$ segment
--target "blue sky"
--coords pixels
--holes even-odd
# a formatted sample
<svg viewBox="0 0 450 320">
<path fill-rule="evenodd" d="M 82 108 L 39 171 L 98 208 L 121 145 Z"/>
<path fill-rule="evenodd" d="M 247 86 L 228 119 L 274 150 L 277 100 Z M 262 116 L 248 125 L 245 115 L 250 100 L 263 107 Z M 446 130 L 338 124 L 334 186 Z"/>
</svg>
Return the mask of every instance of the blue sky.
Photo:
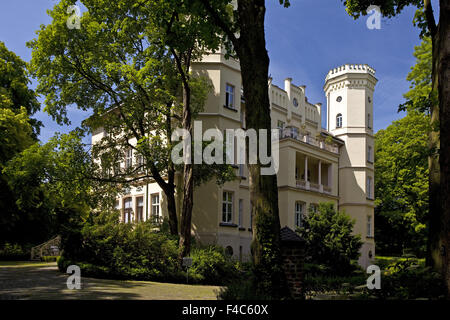
<svg viewBox="0 0 450 320">
<path fill-rule="evenodd" d="M 376 76 L 379 81 L 374 94 L 374 127 L 375 131 L 386 127 L 394 120 L 404 115 L 397 113 L 397 106 L 404 101 L 402 95 L 408 90 L 409 84 L 405 79 L 415 61 L 413 54 L 414 46 L 420 43 L 418 30 L 412 24 L 415 8 L 408 8 L 399 16 L 389 20 L 382 19 L 380 30 L 369 30 L 366 26 L 366 16 L 354 21 L 347 13 L 340 0 L 291 0 L 291 8 L 280 7 L 278 0 L 267 0 L 266 31 L 267 47 L 271 61 L 270 72 L 276 84 L 283 87 L 285 77 L 291 77 L 296 85 L 307 85 L 306 93 L 310 102 L 322 102 L 323 108 L 327 108 L 323 89 L 324 79 L 329 69 L 348 63 L 361 64 L 368 64 L 376 69 Z M 25 43 L 33 38 L 40 25 L 50 23 L 46 10 L 52 8 L 57 0 L 17 0 L 2 2 L 0 14 L 0 41 L 26 61 L 30 60 L 31 50 L 26 47 Z M 42 130 L 40 139 L 45 142 L 56 132 L 66 132 L 78 125 L 88 114 L 73 107 L 68 111 L 73 125 L 69 127 L 59 126 L 47 115 L 42 111 L 34 115 L 46 125 Z"/>
</svg>

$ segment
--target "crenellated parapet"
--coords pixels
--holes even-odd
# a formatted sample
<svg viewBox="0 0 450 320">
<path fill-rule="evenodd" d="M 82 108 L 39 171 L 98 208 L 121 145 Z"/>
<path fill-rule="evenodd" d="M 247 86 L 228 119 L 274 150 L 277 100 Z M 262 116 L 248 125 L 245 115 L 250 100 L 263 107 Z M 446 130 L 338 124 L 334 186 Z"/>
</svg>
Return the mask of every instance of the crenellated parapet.
<svg viewBox="0 0 450 320">
<path fill-rule="evenodd" d="M 377 80 L 375 77 L 375 69 L 366 64 L 346 64 L 335 68 L 331 69 L 328 73 L 325 79 L 324 91 L 329 92 L 346 88 L 366 88 L 374 90 Z"/>
</svg>

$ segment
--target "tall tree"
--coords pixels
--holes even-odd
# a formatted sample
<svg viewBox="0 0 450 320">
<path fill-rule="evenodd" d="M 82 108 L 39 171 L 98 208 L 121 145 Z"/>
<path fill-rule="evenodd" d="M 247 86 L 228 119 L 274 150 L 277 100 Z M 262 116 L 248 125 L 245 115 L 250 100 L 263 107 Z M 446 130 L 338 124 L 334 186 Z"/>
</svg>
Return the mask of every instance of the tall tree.
<svg viewBox="0 0 450 320">
<path fill-rule="evenodd" d="M 382 255 L 403 254 L 406 249 L 417 255 L 423 256 L 426 251 L 427 238 L 428 198 L 428 137 L 431 130 L 429 116 L 411 109 L 405 117 L 394 122 L 384 130 L 379 130 L 375 135 L 375 214 L 376 220 L 375 231 L 377 251 Z"/>
<path fill-rule="evenodd" d="M 0 108 L 7 108 L 17 113 L 21 112 L 21 107 L 24 107 L 28 115 L 31 116 L 36 112 L 40 110 L 40 105 L 37 99 L 36 93 L 31 89 L 28 86 L 31 82 L 28 77 L 28 72 L 26 63 L 14 53 L 8 50 L 3 42 L 0 41 Z M 39 132 L 40 127 L 42 123 L 35 119 L 30 119 L 27 121 L 32 125 L 34 138 L 36 139 Z"/>
<path fill-rule="evenodd" d="M 36 141 L 40 126 L 40 122 L 35 119 L 31 119 L 30 116 L 39 110 L 40 106 L 37 100 L 35 92 L 28 87 L 29 83 L 28 74 L 26 63 L 15 54 L 7 49 L 4 43 L 0 41 L 0 242 L 7 240 L 21 242 L 31 242 L 36 240 L 35 232 L 30 232 L 33 222 L 29 222 L 35 218 L 31 212 L 21 212 L 17 206 L 16 202 L 18 195 L 13 192 L 8 184 L 8 178 L 3 171 L 8 162 L 15 156 L 27 148 Z"/>
<path fill-rule="evenodd" d="M 346 5 L 348 13 L 356 18 L 361 15 L 366 15 L 370 5 L 379 5 L 382 15 L 389 18 L 399 14 L 407 5 L 413 5 L 418 7 L 414 23 L 422 29 L 421 36 L 430 36 L 432 43 L 432 90 L 430 94 L 431 105 L 430 109 L 431 121 L 433 130 L 430 134 L 429 145 L 431 151 L 429 158 L 429 207 L 430 221 L 429 256 L 428 263 L 440 272 L 446 284 L 449 298 L 450 295 L 450 197 L 440 195 L 450 194 L 450 54 L 450 2 L 446 0 L 439 0 L 439 19 L 437 24 L 435 19 L 431 0 L 341 0 Z"/>
<path fill-rule="evenodd" d="M 112 208 L 117 190 L 117 186 L 113 184 L 105 184 L 88 178 L 95 174 L 98 169 L 90 154 L 89 149 L 82 141 L 85 137 L 81 130 L 76 130 L 68 134 L 56 135 L 44 144 L 36 143 L 31 146 L 10 160 L 3 170 L 8 179 L 8 184 L 17 197 L 18 208 L 26 221 L 26 216 L 32 215 L 29 232 L 41 234 L 45 238 L 36 240 L 44 241 L 58 234 L 62 236 L 62 242 L 63 250 L 68 250 L 70 256 L 80 248 L 80 243 L 74 240 L 74 235 L 80 234 L 81 226 L 89 214 L 101 205 L 108 205 Z"/>
<path fill-rule="evenodd" d="M 166 196 L 172 233 L 177 234 L 177 218 L 174 194 L 175 190 L 173 165 L 169 162 L 154 156 L 162 153 L 152 153 L 149 148 L 152 143 L 151 135 L 156 121 L 169 124 L 174 114 L 172 106 L 178 104 L 170 87 L 166 89 L 167 84 L 160 75 L 163 70 L 161 60 L 164 56 L 164 50 L 154 46 L 148 37 L 142 36 L 149 26 L 141 21 L 133 6 L 122 6 L 123 10 L 117 10 L 120 3 L 114 7 L 100 1 L 82 1 L 87 10 L 80 19 L 80 29 L 69 29 L 67 23 L 69 16 L 67 9 L 69 5 L 73 5 L 76 1 L 62 0 L 49 12 L 53 23 L 42 27 L 37 33 L 39 37 L 28 44 L 32 49 L 31 70 L 39 81 L 37 91 L 45 96 L 45 110 L 60 123 L 69 123 L 67 116 L 67 106 L 74 104 L 82 110 L 91 110 L 93 114 L 88 123 L 94 129 L 104 124 L 113 134 L 118 130 L 122 130 L 122 142 L 118 147 L 126 146 L 145 158 L 146 170 L 135 179 L 142 181 L 152 178 L 159 184 Z M 142 165 L 127 169 L 127 174 L 138 172 L 142 169 Z M 127 151 L 123 149 L 116 154 L 120 158 Z M 131 144 L 129 138 L 135 138 L 137 145 Z M 103 142 L 107 145 L 108 137 Z"/>
<path fill-rule="evenodd" d="M 182 20 L 174 10 L 174 4 L 156 0 L 146 2 L 127 0 L 113 2 L 87 0 L 81 1 L 87 10 L 80 19 L 80 29 L 68 29 L 67 22 L 69 17 L 67 7 L 76 3 L 71 0 L 61 0 L 49 14 L 54 21 L 37 32 L 39 38 L 28 43 L 33 49 L 31 64 L 33 74 L 39 79 L 38 92 L 45 96 L 46 110 L 59 122 L 69 122 L 66 116 L 67 107 L 72 104 L 83 110 L 91 110 L 94 114 L 88 122 L 93 128 L 105 125 L 112 135 L 104 138 L 103 146 L 112 146 L 119 141 L 113 135 L 122 139 L 116 148 L 123 147 L 116 155 L 115 161 L 123 159 L 126 147 L 145 157 L 145 171 L 141 165 L 131 167 L 119 174 L 121 181 L 133 182 L 154 179 L 162 189 L 167 198 L 170 227 L 173 234 L 178 234 L 178 226 L 175 201 L 175 169 L 170 157 L 170 138 L 165 144 L 161 144 L 161 136 L 169 137 L 176 124 L 184 121 L 186 127 L 192 123 L 190 119 L 205 101 L 207 85 L 197 79 L 188 78 L 190 61 L 198 53 L 197 47 L 183 47 L 167 46 L 168 38 L 175 44 L 177 38 L 170 37 L 174 31 L 168 30 L 170 24 L 179 33 L 183 32 Z M 98 147 L 98 155 L 106 149 Z M 191 46 L 196 42 L 189 37 Z M 183 79 L 183 87 L 177 84 Z M 181 99 L 181 90 L 186 91 Z M 138 144 L 131 144 L 133 138 Z M 178 39 L 183 39 L 182 35 L 177 35 Z M 130 174 L 136 176 L 129 180 Z"/>
<path fill-rule="evenodd" d="M 271 127 L 270 106 L 268 91 L 268 78 L 269 58 L 266 48 L 264 24 L 265 18 L 265 0 L 237 0 L 237 5 L 233 8 L 231 1 L 225 0 L 216 1 L 198 0 L 203 6 L 206 17 L 219 26 L 228 39 L 231 46 L 228 47 L 230 54 L 235 56 L 240 61 L 243 88 L 247 111 L 245 117 L 248 128 L 269 130 L 268 139 L 272 140 L 270 132 Z M 258 289 L 275 298 L 286 296 L 287 288 L 282 265 L 280 242 L 280 223 L 279 216 L 277 179 L 276 175 L 261 175 L 262 164 L 258 155 L 257 164 L 247 164 L 249 175 L 250 199 L 252 205 L 253 227 L 252 254 L 255 270 Z M 280 4 L 289 5 L 289 0 L 280 0 Z M 265 154 L 271 154 L 270 142 Z"/>
</svg>

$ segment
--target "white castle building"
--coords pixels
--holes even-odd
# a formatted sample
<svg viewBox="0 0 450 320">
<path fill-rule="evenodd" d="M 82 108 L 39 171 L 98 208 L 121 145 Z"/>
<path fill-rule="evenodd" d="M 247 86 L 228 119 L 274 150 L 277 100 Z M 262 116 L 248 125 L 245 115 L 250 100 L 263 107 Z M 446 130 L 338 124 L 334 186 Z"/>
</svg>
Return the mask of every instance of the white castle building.
<svg viewBox="0 0 450 320">
<path fill-rule="evenodd" d="M 294 229 L 302 224 L 302 218 L 310 208 L 315 209 L 320 202 L 333 202 L 338 210 L 343 210 L 357 221 L 353 233 L 360 234 L 363 242 L 359 263 L 363 266 L 368 266 L 375 255 L 374 232 L 374 176 L 373 153 L 374 147 L 373 124 L 373 100 L 374 88 L 377 82 L 374 69 L 366 65 L 347 64 L 329 71 L 325 79 L 324 89 L 327 100 L 327 118 L 326 129 L 322 128 L 322 105 L 308 102 L 304 86 L 295 86 L 290 78 L 285 79 L 284 88 L 276 87 L 269 78 L 269 95 L 271 103 L 272 128 L 280 128 L 278 185 L 280 222 L 282 227 L 287 226 Z M 252 237 L 252 223 L 247 168 L 242 164 L 235 168 L 238 178 L 221 186 L 216 185 L 215 180 L 195 188 L 192 222 L 192 233 L 200 243 L 221 245 L 237 259 L 247 259 L 250 255 L 250 245 Z M 241 93 L 242 83 L 239 63 L 233 59 L 227 60 L 220 52 L 206 56 L 200 61 L 194 63 L 192 69 L 194 75 L 208 76 L 214 88 L 208 97 L 204 110 L 196 120 L 201 120 L 203 129 L 216 128 L 222 132 L 226 129 L 245 128 L 245 118 L 246 106 Z M 130 193 L 118 199 L 117 206 L 122 212 L 122 218 L 124 222 L 148 219 L 152 216 L 167 216 L 167 210 L 163 192 L 156 182 L 150 182 L 131 188 Z M 104 136 L 104 132 L 98 129 L 92 136 L 93 144 Z M 177 196 L 177 213 L 181 212 L 182 198 Z"/>
</svg>

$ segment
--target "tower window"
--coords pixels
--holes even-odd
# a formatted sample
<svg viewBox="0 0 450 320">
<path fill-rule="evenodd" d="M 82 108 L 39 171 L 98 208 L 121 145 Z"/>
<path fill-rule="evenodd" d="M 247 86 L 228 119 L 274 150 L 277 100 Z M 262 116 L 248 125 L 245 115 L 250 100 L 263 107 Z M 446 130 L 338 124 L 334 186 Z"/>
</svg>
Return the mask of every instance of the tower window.
<svg viewBox="0 0 450 320">
<path fill-rule="evenodd" d="M 367 217 L 367 237 L 371 237 L 373 236 L 372 231 L 372 217 L 373 216 L 369 215 Z"/>
<path fill-rule="evenodd" d="M 371 128 L 371 116 L 369 113 L 367 116 L 367 126 L 370 130 Z"/>
<path fill-rule="evenodd" d="M 234 109 L 234 86 L 230 85 L 231 84 L 226 84 L 225 106 L 228 108 L 233 109 Z"/>
<path fill-rule="evenodd" d="M 373 162 L 372 157 L 372 147 L 370 146 L 368 146 L 367 153 L 367 161 L 371 163 Z"/>
<path fill-rule="evenodd" d="M 342 114 L 339 113 L 336 117 L 336 128 L 341 128 L 342 126 Z"/>
<path fill-rule="evenodd" d="M 372 188 L 373 183 L 372 182 L 372 177 L 367 177 L 366 186 L 366 194 L 368 199 L 373 199 Z"/>
</svg>

